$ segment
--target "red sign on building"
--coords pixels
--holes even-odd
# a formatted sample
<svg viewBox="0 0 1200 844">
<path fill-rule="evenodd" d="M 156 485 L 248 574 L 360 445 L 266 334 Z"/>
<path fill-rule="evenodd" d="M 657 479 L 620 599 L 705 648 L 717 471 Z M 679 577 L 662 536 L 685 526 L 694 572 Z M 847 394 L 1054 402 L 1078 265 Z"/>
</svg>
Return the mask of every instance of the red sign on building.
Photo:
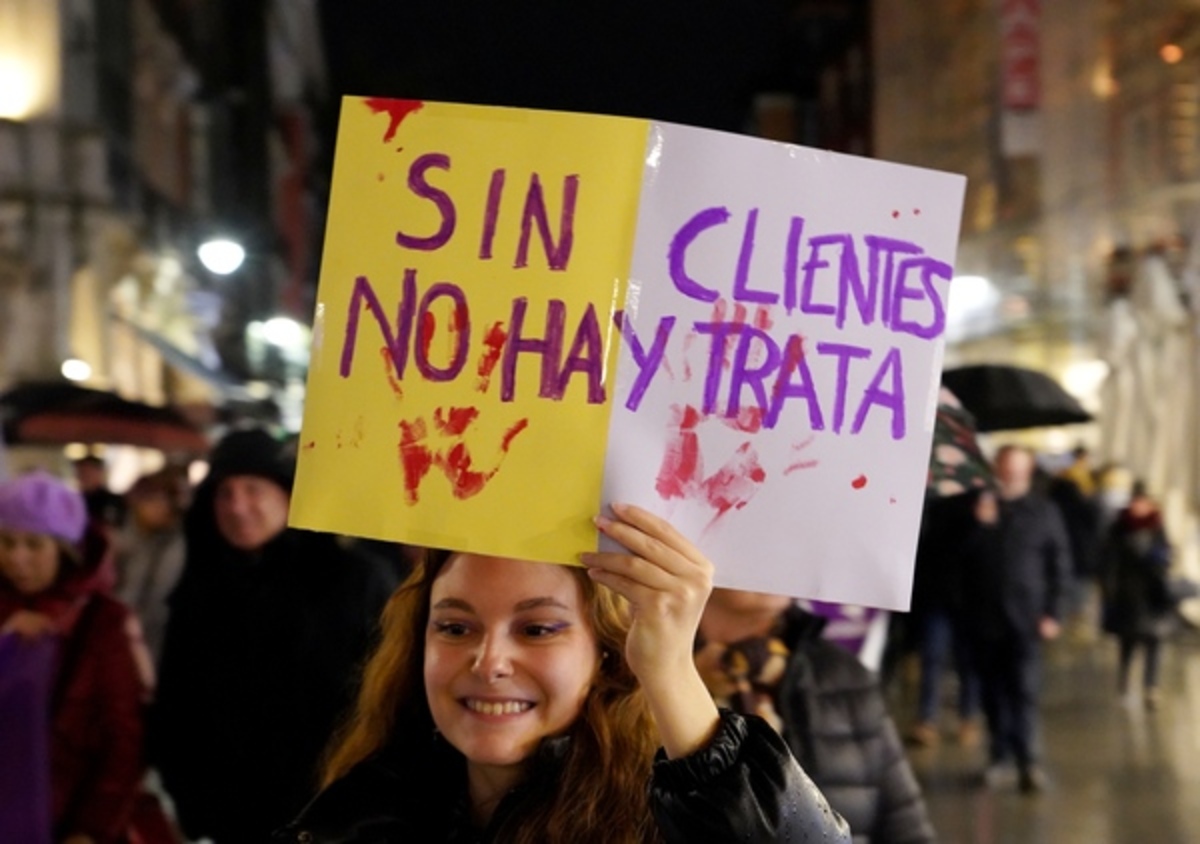
<svg viewBox="0 0 1200 844">
<path fill-rule="evenodd" d="M 1039 0 L 1000 0 L 1002 91 L 1002 106 L 1009 110 L 1031 110 L 1038 108 L 1040 95 L 1039 75 Z"/>
</svg>

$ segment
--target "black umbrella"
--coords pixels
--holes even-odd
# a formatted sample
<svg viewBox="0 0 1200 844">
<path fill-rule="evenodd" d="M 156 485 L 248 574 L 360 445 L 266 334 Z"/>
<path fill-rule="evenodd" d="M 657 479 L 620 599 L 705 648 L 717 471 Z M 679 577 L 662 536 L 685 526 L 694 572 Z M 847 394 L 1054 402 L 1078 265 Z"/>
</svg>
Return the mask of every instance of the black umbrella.
<svg viewBox="0 0 1200 844">
<path fill-rule="evenodd" d="M 987 364 L 968 366 L 947 370 L 943 373 L 942 384 L 954 393 L 975 419 L 977 431 L 984 432 L 1032 428 L 1089 422 L 1094 418 L 1054 379 L 1042 372 L 1012 365 Z"/>
<path fill-rule="evenodd" d="M 131 445 L 159 449 L 163 451 L 202 454 L 208 450 L 208 442 L 203 433 L 174 409 L 128 400 L 112 392 L 88 388 L 67 382 L 44 381 L 23 383 L 0 395 L 0 417 L 3 421 L 3 440 L 10 444 L 60 445 L 75 442 Z"/>
</svg>

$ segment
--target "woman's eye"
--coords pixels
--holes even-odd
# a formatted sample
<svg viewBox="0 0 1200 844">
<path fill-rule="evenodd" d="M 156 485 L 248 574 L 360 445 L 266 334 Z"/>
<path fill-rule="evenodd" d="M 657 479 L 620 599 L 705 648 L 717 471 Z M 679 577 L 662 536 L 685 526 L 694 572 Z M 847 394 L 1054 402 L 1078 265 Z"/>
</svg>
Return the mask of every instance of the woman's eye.
<svg viewBox="0 0 1200 844">
<path fill-rule="evenodd" d="M 533 623 L 526 625 L 523 629 L 524 634 L 531 638 L 543 638 L 555 635 L 565 629 L 567 625 L 560 623 Z"/>
<path fill-rule="evenodd" d="M 450 637 L 459 637 L 464 636 L 468 633 L 469 629 L 465 624 L 459 622 L 447 621 L 438 621 L 433 624 L 435 632 L 442 635 Z"/>
</svg>

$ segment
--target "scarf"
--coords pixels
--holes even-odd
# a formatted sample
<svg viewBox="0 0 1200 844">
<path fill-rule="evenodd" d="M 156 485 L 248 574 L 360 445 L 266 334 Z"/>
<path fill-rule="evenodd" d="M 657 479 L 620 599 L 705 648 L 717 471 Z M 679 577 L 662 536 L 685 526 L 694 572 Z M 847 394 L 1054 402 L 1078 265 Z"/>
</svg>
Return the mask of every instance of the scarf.
<svg viewBox="0 0 1200 844">
<path fill-rule="evenodd" d="M 774 703 L 787 666 L 790 650 L 781 637 L 783 625 L 778 625 L 770 634 L 727 644 L 697 640 L 696 657 L 697 668 L 715 702 L 740 714 L 761 716 L 778 732 L 782 733 L 784 726 Z"/>
</svg>

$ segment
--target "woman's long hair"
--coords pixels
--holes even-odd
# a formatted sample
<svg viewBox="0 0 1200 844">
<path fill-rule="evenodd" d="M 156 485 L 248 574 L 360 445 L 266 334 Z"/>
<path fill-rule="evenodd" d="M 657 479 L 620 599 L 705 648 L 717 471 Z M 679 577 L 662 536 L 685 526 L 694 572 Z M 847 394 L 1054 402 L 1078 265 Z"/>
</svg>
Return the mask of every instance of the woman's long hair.
<svg viewBox="0 0 1200 844">
<path fill-rule="evenodd" d="M 581 568 L 572 568 L 600 651 L 599 670 L 579 716 L 568 731 L 568 748 L 556 776 L 533 779 L 535 786 L 504 824 L 496 841 L 530 844 L 546 842 L 627 842 L 633 844 L 659 839 L 649 808 L 648 785 L 657 740 L 653 723 L 640 686 L 623 655 L 630 620 L 627 604 L 611 590 L 595 585 Z M 451 557 L 447 551 L 429 551 L 402 587 L 390 599 L 382 615 L 380 643 L 367 664 L 355 709 L 332 743 L 324 766 L 323 785 L 328 785 L 392 742 L 432 734 L 434 726 L 425 695 L 423 672 L 425 635 L 428 626 L 432 585 Z"/>
</svg>

